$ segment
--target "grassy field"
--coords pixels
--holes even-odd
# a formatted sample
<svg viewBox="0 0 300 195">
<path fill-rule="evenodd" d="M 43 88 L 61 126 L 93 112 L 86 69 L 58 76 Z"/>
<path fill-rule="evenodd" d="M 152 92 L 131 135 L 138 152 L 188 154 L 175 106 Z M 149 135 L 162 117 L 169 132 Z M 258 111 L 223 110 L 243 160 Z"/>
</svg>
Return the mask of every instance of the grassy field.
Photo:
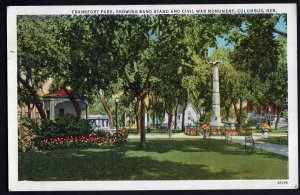
<svg viewBox="0 0 300 195">
<path fill-rule="evenodd" d="M 268 133 L 274 134 L 278 134 L 276 133 L 283 134 L 287 133 L 288 129 L 289 128 L 280 128 L 276 129 L 270 129 L 272 130 Z M 261 130 L 257 129 L 256 129 L 254 130 L 253 131 L 253 132 L 260 133 L 261 133 Z"/>
<path fill-rule="evenodd" d="M 167 129 L 158 129 L 160 128 L 156 129 L 156 128 L 154 129 L 146 129 L 146 133 L 166 133 L 168 132 Z M 172 129 L 172 133 L 182 133 L 182 130 L 180 129 Z M 130 131 L 131 134 L 137 134 L 137 129 L 135 128 L 131 128 Z M 129 128 L 126 128 L 127 131 L 129 131 Z"/>
<path fill-rule="evenodd" d="M 288 178 L 287 173 L 287 167 L 288 161 L 286 157 L 265 152 L 264 151 L 247 149 L 240 145 L 220 140 L 186 139 L 148 139 L 146 147 L 140 150 L 138 140 L 132 140 L 124 147 L 109 146 L 97 148 L 63 149 L 51 151 L 37 151 L 33 152 L 19 153 L 19 180 L 83 180 L 175 180 L 180 179 L 185 180 L 194 179 L 199 180 L 222 179 L 281 179 Z"/>
<path fill-rule="evenodd" d="M 279 136 L 281 137 L 277 136 L 279 137 L 271 137 L 260 139 L 258 140 L 260 141 L 267 142 L 275 144 L 284 145 L 288 145 L 288 140 L 286 136 Z"/>
</svg>

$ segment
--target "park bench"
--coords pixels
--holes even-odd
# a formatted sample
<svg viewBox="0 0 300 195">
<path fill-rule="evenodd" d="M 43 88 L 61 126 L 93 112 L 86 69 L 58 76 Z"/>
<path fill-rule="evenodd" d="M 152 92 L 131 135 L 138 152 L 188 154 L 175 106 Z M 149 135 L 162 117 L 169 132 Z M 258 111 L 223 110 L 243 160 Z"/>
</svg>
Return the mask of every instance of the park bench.
<svg viewBox="0 0 300 195">
<path fill-rule="evenodd" d="M 262 142 L 261 142 L 254 140 L 253 136 L 251 135 L 247 136 L 245 136 L 245 149 L 247 147 L 247 143 L 250 143 L 252 147 L 253 150 L 255 146 L 255 145 L 259 145 L 261 150 L 262 148 Z"/>
<path fill-rule="evenodd" d="M 225 141 L 228 141 L 230 139 L 232 142 L 232 136 L 225 132 L 225 130 L 223 130 L 221 134 L 221 140 L 224 135 Z"/>
</svg>

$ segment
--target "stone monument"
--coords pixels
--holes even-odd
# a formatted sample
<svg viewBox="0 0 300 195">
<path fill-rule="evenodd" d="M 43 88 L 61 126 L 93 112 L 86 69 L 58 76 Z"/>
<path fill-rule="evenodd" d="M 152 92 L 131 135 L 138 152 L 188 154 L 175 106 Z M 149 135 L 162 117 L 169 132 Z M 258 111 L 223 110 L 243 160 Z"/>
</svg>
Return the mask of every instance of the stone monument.
<svg viewBox="0 0 300 195">
<path fill-rule="evenodd" d="M 214 61 L 216 62 L 209 62 L 209 64 L 212 64 L 213 81 L 212 98 L 212 109 L 210 125 L 213 126 L 221 126 L 220 106 L 220 100 L 219 83 L 219 75 L 218 64 L 222 62 L 218 61 Z"/>
</svg>

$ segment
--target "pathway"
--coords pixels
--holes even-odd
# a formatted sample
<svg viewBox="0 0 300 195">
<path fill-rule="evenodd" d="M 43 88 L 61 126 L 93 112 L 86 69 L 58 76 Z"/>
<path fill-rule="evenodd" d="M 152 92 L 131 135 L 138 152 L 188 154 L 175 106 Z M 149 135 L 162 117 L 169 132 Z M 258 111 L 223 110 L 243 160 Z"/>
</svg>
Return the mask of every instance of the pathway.
<svg viewBox="0 0 300 195">
<path fill-rule="evenodd" d="M 286 145 L 282 145 L 274 144 L 266 142 L 259 141 L 261 144 L 262 142 L 262 149 L 267 151 L 270 152 L 286 156 L 288 156 L 288 146 Z M 244 136 L 233 136 L 232 138 L 232 142 L 238 143 L 243 145 L 245 144 L 245 140 Z M 260 139 L 262 137 L 260 136 L 255 136 L 255 135 L 253 136 L 254 140 Z M 260 145 L 255 145 L 256 148 L 260 148 Z"/>
</svg>

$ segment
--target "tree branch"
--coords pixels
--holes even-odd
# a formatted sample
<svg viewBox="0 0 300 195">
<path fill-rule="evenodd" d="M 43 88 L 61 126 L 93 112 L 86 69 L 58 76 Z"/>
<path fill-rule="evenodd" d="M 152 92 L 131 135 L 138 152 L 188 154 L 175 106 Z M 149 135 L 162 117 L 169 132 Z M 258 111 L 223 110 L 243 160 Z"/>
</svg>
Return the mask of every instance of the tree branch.
<svg viewBox="0 0 300 195">
<path fill-rule="evenodd" d="M 124 69 L 124 76 L 126 81 L 130 84 L 131 84 L 131 81 L 129 76 L 127 72 L 126 73 L 126 69 Z"/>
<path fill-rule="evenodd" d="M 153 66 L 150 66 L 148 71 L 146 79 L 144 85 L 142 89 L 142 91 L 145 91 L 146 87 L 147 88 L 151 75 L 152 69 L 153 71 Z"/>
</svg>

